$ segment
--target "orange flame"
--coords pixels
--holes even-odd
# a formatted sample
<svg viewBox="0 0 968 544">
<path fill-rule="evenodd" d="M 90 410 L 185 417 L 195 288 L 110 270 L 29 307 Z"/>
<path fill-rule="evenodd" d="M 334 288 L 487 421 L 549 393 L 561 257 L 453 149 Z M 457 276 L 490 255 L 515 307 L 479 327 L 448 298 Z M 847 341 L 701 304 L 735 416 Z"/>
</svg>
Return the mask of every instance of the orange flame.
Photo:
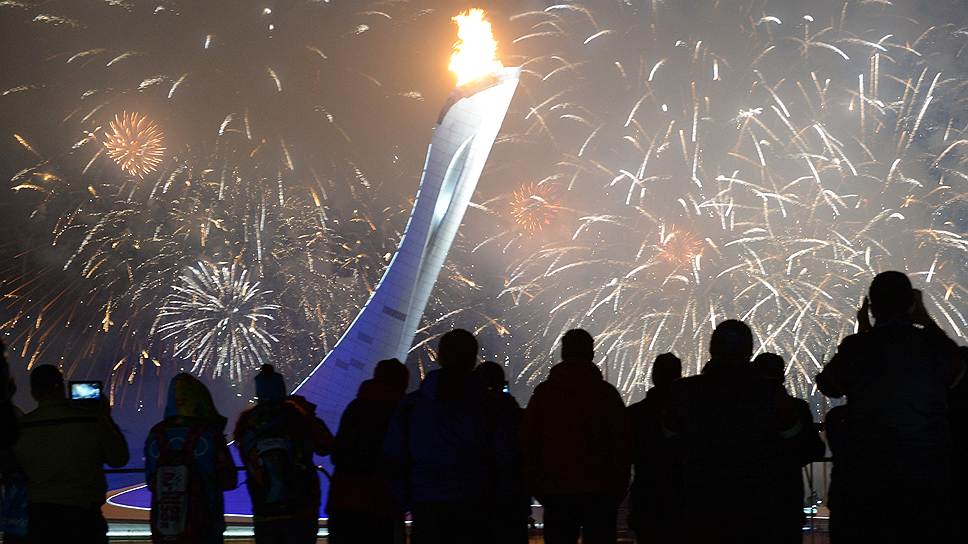
<svg viewBox="0 0 968 544">
<path fill-rule="evenodd" d="M 454 46 L 454 51 L 450 59 L 449 69 L 457 75 L 457 85 L 461 86 L 489 75 L 494 74 L 503 69 L 503 64 L 497 58 L 497 43 L 493 37 L 491 23 L 485 19 L 485 10 L 475 8 L 461 13 L 451 19 L 458 24 L 458 40 Z"/>
</svg>

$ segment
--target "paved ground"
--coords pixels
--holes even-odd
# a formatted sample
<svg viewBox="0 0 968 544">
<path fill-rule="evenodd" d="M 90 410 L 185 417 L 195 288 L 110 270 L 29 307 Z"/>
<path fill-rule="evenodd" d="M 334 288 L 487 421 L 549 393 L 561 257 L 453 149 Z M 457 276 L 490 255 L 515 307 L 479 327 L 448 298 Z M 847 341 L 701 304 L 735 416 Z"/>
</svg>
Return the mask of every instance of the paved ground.
<svg viewBox="0 0 968 544">
<path fill-rule="evenodd" d="M 804 544 L 828 544 L 829 540 L 825 534 L 804 535 Z M 124 542 L 128 544 L 150 544 L 150 540 L 134 539 L 112 539 L 111 542 Z M 226 542 L 237 544 L 254 544 L 254 540 L 250 538 L 227 538 Z M 542 544 L 541 536 L 537 535 L 531 538 L 530 542 L 533 544 Z M 328 540 L 324 538 L 320 538 L 318 541 L 319 544 L 324 544 Z M 619 542 L 623 544 L 627 543 L 631 544 L 633 540 L 620 540 Z M 455 542 L 459 542 L 459 538 L 455 538 Z"/>
<path fill-rule="evenodd" d="M 150 544 L 150 540 L 142 536 L 135 536 L 136 532 L 143 534 L 147 528 L 144 524 L 134 524 L 114 523 L 112 527 L 112 542 L 122 542 L 132 544 Z M 254 540 L 249 536 L 250 530 L 246 527 L 237 526 L 229 528 L 225 541 L 235 544 L 254 544 Z M 804 535 L 803 544 L 829 544 L 829 539 L 825 530 L 825 525 L 822 521 L 817 524 L 818 530 Z M 535 530 L 531 538 L 531 543 L 538 544 L 542 542 L 540 531 Z M 618 540 L 622 544 L 631 544 L 635 541 L 631 537 L 627 536 Z M 320 533 L 318 543 L 323 544 L 327 542 L 325 535 L 325 528 Z M 460 542 L 459 537 L 455 537 L 455 542 Z M 124 536 L 124 532 L 129 532 L 128 536 Z"/>
</svg>

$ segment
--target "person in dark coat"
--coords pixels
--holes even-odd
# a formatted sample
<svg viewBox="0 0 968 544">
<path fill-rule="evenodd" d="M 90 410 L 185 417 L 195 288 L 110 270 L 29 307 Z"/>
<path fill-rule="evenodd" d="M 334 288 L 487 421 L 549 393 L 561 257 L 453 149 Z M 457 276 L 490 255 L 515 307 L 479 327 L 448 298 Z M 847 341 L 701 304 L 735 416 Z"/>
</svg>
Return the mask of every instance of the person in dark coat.
<svg viewBox="0 0 968 544">
<path fill-rule="evenodd" d="M 488 504 L 490 518 L 484 530 L 491 532 L 490 541 L 508 544 L 526 544 L 528 540 L 528 528 L 531 511 L 530 498 L 525 490 L 521 447 L 518 439 L 523 411 L 514 398 L 505 389 L 507 385 L 503 368 L 495 362 L 486 361 L 474 368 L 473 378 L 481 396 L 491 434 L 495 442 L 496 450 L 500 455 L 496 459 L 491 495 Z"/>
<path fill-rule="evenodd" d="M 960 513 L 968 512 L 968 493 L 963 491 L 968 489 L 968 378 L 963 377 L 956 386 L 951 390 L 949 398 L 949 421 L 952 434 L 953 450 L 953 489 L 962 491 L 954 493 L 952 511 Z M 968 541 L 968 523 L 957 523 L 951 541 L 960 542 Z M 968 362 L 968 347 L 962 346 L 959 349 L 963 361 Z"/>
<path fill-rule="evenodd" d="M 392 472 L 395 493 L 401 503 L 408 506 L 413 520 L 412 537 L 414 544 L 451 543 L 458 534 L 462 542 L 487 543 L 487 533 L 481 529 L 487 521 L 487 504 L 492 486 L 493 469 L 498 456 L 480 397 L 470 377 L 478 355 L 478 341 L 467 330 L 457 329 L 442 336 L 438 345 L 438 361 L 441 368 L 429 373 L 416 391 L 406 396 L 392 418 L 384 445 L 384 452 Z"/>
<path fill-rule="evenodd" d="M 0 450 L 5 450 L 13 447 L 19 434 L 19 411 L 12 402 L 15 387 L 9 372 L 9 366 L 5 354 L 6 349 L 2 341 L 0 341 Z"/>
<path fill-rule="evenodd" d="M 7 544 L 18 544 L 26 542 L 28 514 L 26 486 L 26 476 L 16 460 L 13 447 L 19 434 L 19 419 L 24 414 L 11 402 L 16 390 L 15 381 L 10 377 L 2 341 L 0 341 L 0 532 L 3 536 L 3 542 Z"/>
<path fill-rule="evenodd" d="M 681 534 L 683 517 L 682 504 L 682 455 L 679 440 L 666 438 L 661 426 L 660 418 L 673 383 L 682 377 L 682 361 L 672 353 L 665 353 L 658 356 L 653 363 L 652 376 L 653 387 L 649 389 L 645 399 L 629 406 L 628 410 L 632 431 L 634 478 L 631 488 L 629 524 L 635 533 L 637 541 L 642 543 L 671 542 Z"/>
<path fill-rule="evenodd" d="M 838 538 L 846 542 L 945 542 L 950 538 L 951 523 L 952 441 L 948 410 L 949 395 L 964 373 L 964 363 L 957 347 L 928 315 L 920 296 L 904 273 L 891 271 L 876 275 L 869 288 L 869 307 L 875 321 L 872 327 L 867 316 L 867 299 L 861 309 L 859 333 L 846 337 L 816 380 L 821 393 L 833 398 L 847 397 L 848 407 L 841 451 L 836 451 L 837 503 L 832 509 L 832 522 L 838 527 Z"/>
<path fill-rule="evenodd" d="M 562 362 L 552 367 L 548 378 L 536 388 L 526 409 L 521 433 L 524 446 L 526 474 L 530 491 L 544 507 L 544 541 L 549 544 L 575 544 L 580 535 L 586 544 L 614 543 L 617 538 L 617 510 L 628 488 L 631 462 L 631 436 L 624 402 L 616 389 L 604 380 L 601 372 L 594 362 L 594 340 L 588 332 L 576 328 L 562 336 L 561 351 Z"/>
<path fill-rule="evenodd" d="M 782 535 L 775 534 L 774 520 L 785 515 L 788 506 L 775 502 L 776 484 L 788 471 L 790 442 L 799 430 L 795 404 L 785 391 L 775 383 L 762 378 L 752 367 L 753 337 L 750 328 L 740 321 L 729 320 L 717 325 L 710 342 L 710 359 L 700 375 L 678 380 L 673 386 L 662 420 L 665 433 L 682 441 L 683 455 L 684 502 L 687 519 L 682 532 L 685 542 L 709 544 L 737 542 L 768 544 L 783 541 Z"/>
<path fill-rule="evenodd" d="M 777 535 L 775 543 L 801 544 L 803 538 L 802 532 L 806 519 L 804 511 L 804 484 L 802 468 L 809 463 L 821 461 L 826 453 L 826 448 L 813 417 L 810 404 L 801 399 L 790 397 L 797 420 L 797 427 L 796 435 L 788 441 L 787 462 L 782 468 L 782 473 L 775 486 L 775 503 L 778 507 L 779 514 L 770 521 L 774 525 L 773 534 Z M 782 357 L 773 353 L 762 353 L 753 360 L 753 368 L 766 380 L 787 392 L 784 384 L 786 363 Z"/>
<path fill-rule="evenodd" d="M 376 366 L 373 378 L 362 383 L 356 397 L 342 414 L 331 457 L 334 467 L 327 505 L 329 540 L 332 544 L 387 544 L 403 542 L 404 529 L 402 505 L 397 505 L 392 495 L 383 453 L 383 445 L 391 419 L 404 395 L 409 379 L 409 372 L 404 364 L 395 359 L 382 360 Z"/>
</svg>

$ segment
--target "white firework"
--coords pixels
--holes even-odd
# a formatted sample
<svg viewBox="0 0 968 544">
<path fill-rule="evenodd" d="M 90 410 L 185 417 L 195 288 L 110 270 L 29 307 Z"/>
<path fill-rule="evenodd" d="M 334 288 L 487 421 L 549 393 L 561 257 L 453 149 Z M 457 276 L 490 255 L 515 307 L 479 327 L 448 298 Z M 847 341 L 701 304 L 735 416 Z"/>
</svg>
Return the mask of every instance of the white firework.
<svg viewBox="0 0 968 544">
<path fill-rule="evenodd" d="M 174 356 L 193 361 L 192 372 L 199 373 L 211 372 L 213 377 L 219 377 L 227 370 L 231 380 L 238 380 L 245 369 L 255 368 L 268 361 L 278 340 L 269 330 L 279 305 L 270 303 L 272 291 L 260 289 L 260 282 L 251 282 L 245 269 L 239 265 L 209 264 L 200 262 L 182 274 L 158 316 L 157 331 L 161 340 L 173 342 Z"/>
</svg>

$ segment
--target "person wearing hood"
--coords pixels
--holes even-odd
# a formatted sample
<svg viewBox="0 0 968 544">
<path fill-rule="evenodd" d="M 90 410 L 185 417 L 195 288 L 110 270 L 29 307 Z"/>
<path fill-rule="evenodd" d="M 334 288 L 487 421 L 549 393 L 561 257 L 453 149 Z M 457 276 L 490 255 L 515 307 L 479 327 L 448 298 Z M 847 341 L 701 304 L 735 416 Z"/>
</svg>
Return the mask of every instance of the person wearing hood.
<svg viewBox="0 0 968 544">
<path fill-rule="evenodd" d="M 786 541 L 783 534 L 777 534 L 775 520 L 788 515 L 788 503 L 776 501 L 777 482 L 782 480 L 789 467 L 789 451 L 800 430 L 795 402 L 777 382 L 765 378 L 752 367 L 753 335 L 747 324 L 737 320 L 727 320 L 716 326 L 710 342 L 710 359 L 700 375 L 678 380 L 673 386 L 662 417 L 662 425 L 666 435 L 680 440 L 682 444 L 685 520 L 681 531 L 688 543 L 709 543 L 744 542 L 767 544 Z"/>
<path fill-rule="evenodd" d="M 638 542 L 646 543 L 674 541 L 681 531 L 682 512 L 682 455 L 679 440 L 665 438 L 662 429 L 660 419 L 674 382 L 682 377 L 682 362 L 674 353 L 664 353 L 657 356 L 652 366 L 651 376 L 653 384 L 643 400 L 629 406 L 628 412 L 632 427 L 634 476 L 630 494 L 630 505 L 629 524 L 635 533 Z"/>
<path fill-rule="evenodd" d="M 203 383 L 189 373 L 180 373 L 170 380 L 164 419 L 150 430 L 144 448 L 146 484 L 152 492 L 151 528 L 153 542 L 190 541 L 205 544 L 223 542 L 223 533 L 225 529 L 223 492 L 237 487 L 237 474 L 223 434 L 228 420 L 217 412 L 210 392 Z M 171 485 L 173 481 L 184 481 L 182 485 Z"/>
<path fill-rule="evenodd" d="M 246 485 L 252 500 L 255 540 L 257 544 L 294 543 L 311 543 L 317 540 L 319 511 L 321 500 L 319 478 L 313 455 L 328 455 L 332 450 L 333 436 L 324 422 L 315 415 L 316 406 L 300 396 L 288 395 L 283 377 L 270 365 L 263 365 L 255 378 L 258 404 L 240 414 L 233 435 L 246 469 Z"/>
<path fill-rule="evenodd" d="M 383 445 L 391 418 L 404 395 L 409 381 L 409 372 L 404 364 L 395 359 L 380 361 L 376 366 L 373 378 L 362 382 L 356 397 L 343 413 L 333 446 L 332 461 L 334 468 L 327 505 L 329 540 L 332 544 L 390 544 L 403 541 L 404 529 L 403 510 L 393 499 L 383 453 Z"/>
<path fill-rule="evenodd" d="M 458 541 L 472 543 L 490 542 L 486 532 L 480 529 L 487 521 L 487 501 L 491 495 L 493 467 L 498 456 L 493 438 L 489 430 L 483 404 L 471 377 L 477 360 L 478 344 L 474 336 L 466 330 L 456 329 L 442 336 L 438 345 L 438 362 L 442 368 L 430 372 L 422 382 L 418 390 L 406 396 L 394 414 L 384 444 L 384 453 L 391 469 L 394 491 L 398 501 L 409 508 L 413 521 L 412 536 L 414 544 L 432 544 Z"/>
<path fill-rule="evenodd" d="M 550 544 L 577 543 L 580 533 L 585 544 L 614 543 L 617 538 L 617 509 L 627 490 L 630 475 L 631 439 L 625 405 L 618 391 L 604 379 L 594 360 L 594 340 L 587 331 L 576 329 L 567 332 L 561 339 L 561 362 L 552 368 L 548 378 L 536 388 L 525 411 L 521 433 L 524 451 L 525 471 L 530 491 L 544 507 L 544 541 Z"/>
</svg>

